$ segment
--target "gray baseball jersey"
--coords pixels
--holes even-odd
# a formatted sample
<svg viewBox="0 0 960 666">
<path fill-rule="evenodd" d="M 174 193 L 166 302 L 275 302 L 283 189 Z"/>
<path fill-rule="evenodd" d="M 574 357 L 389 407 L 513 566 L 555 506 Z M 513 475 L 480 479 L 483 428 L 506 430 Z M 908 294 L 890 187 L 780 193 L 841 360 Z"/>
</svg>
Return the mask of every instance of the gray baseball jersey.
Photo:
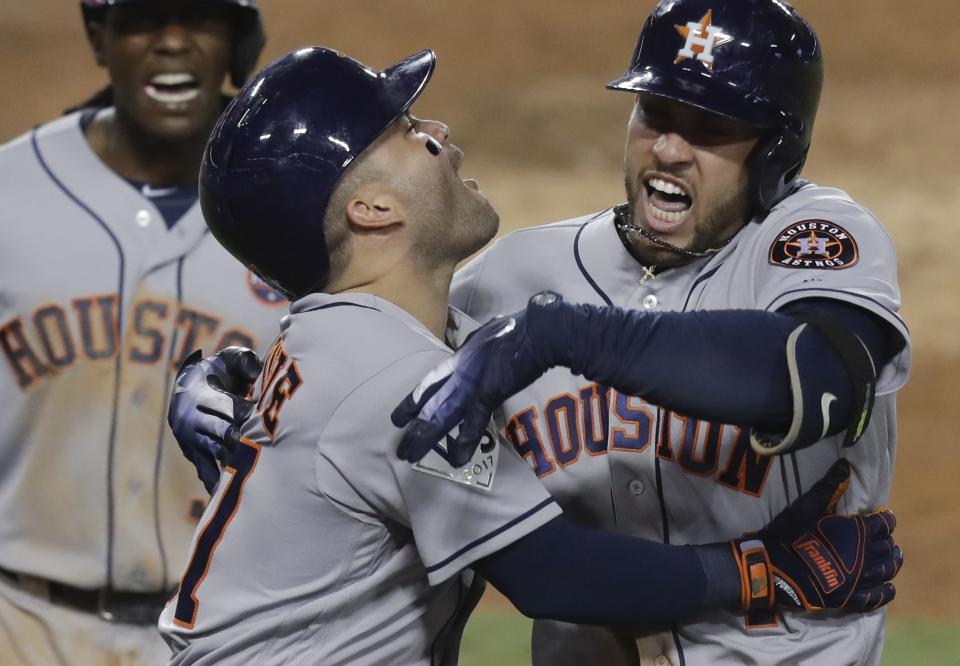
<svg viewBox="0 0 960 666">
<path fill-rule="evenodd" d="M 747 429 L 689 418 L 595 384 L 562 368 L 553 370 L 505 404 L 506 435 L 569 515 L 579 522 L 676 544 L 704 543 L 729 538 L 763 526 L 823 474 L 839 455 L 851 459 L 855 474 L 840 508 L 847 513 L 872 509 L 887 502 L 894 458 L 896 421 L 894 395 L 908 377 L 910 356 L 908 331 L 898 314 L 900 303 L 894 248 L 888 235 L 871 214 L 840 191 L 807 184 L 779 204 L 764 220 L 750 223 L 718 255 L 651 275 L 628 253 L 615 230 L 612 210 L 547 226 L 521 230 L 500 240 L 456 274 L 451 302 L 479 321 L 524 308 L 530 295 L 546 288 L 559 292 L 568 300 L 652 311 L 681 311 L 740 308 L 774 310 L 801 298 L 829 298 L 856 304 L 886 321 L 907 340 L 907 348 L 879 372 L 878 395 L 870 427 L 856 447 L 840 450 L 840 437 L 832 437 L 808 449 L 781 457 L 761 458 L 751 450 Z M 875 664 L 880 658 L 885 614 L 883 610 L 862 616 L 788 614 L 771 627 L 748 627 L 741 613 L 712 611 L 666 635 L 645 639 L 658 647 L 643 659 L 665 656 L 675 664 Z M 587 640 L 586 633 L 563 629 L 573 642 Z"/>
<path fill-rule="evenodd" d="M 560 514 L 560 509 L 515 451 L 491 437 L 464 468 L 453 468 L 435 451 L 413 466 L 394 454 L 402 432 L 390 423 L 391 411 L 422 377 L 452 352 L 407 312 L 370 294 L 313 294 L 294 302 L 258 381 L 256 409 L 243 427 L 245 440 L 225 470 L 194 539 L 192 555 L 178 591 L 161 616 L 160 630 L 175 652 L 175 664 L 455 664 L 464 621 L 478 598 L 481 585 L 464 567 L 512 542 Z M 459 319 L 461 336 L 472 324 Z"/>
<path fill-rule="evenodd" d="M 0 273 L 0 501 L 0 567 L 80 587 L 140 591 L 166 591 L 174 585 L 207 496 L 190 463 L 182 457 L 165 421 L 170 384 L 183 355 L 200 346 L 208 353 L 234 343 L 258 348 L 272 340 L 285 301 L 258 282 L 209 235 L 196 204 L 170 230 L 149 198 L 107 168 L 92 151 L 80 130 L 79 114 L 72 113 L 0 147 Z"/>
</svg>

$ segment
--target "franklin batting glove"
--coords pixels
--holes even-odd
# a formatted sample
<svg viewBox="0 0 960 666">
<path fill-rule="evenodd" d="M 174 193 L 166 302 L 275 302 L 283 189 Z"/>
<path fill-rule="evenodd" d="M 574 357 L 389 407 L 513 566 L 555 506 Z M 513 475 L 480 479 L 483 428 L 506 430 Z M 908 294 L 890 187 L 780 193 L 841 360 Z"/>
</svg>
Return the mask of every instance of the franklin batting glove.
<svg viewBox="0 0 960 666">
<path fill-rule="evenodd" d="M 888 603 L 896 596 L 892 581 L 903 564 L 903 553 L 891 536 L 896 523 L 893 513 L 884 509 L 861 515 L 830 515 L 849 482 L 850 465 L 844 458 L 836 462 L 819 482 L 755 535 L 732 541 L 731 545 L 741 573 L 743 606 L 748 613 L 771 613 L 775 604 L 802 610 L 841 609 L 867 613 Z"/>
</svg>

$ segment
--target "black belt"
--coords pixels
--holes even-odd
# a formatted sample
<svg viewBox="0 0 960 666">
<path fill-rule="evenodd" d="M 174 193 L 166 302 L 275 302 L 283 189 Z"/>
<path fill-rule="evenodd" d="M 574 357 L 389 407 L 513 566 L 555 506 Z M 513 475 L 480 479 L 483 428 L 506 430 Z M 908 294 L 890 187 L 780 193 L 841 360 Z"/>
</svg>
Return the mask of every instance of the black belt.
<svg viewBox="0 0 960 666">
<path fill-rule="evenodd" d="M 85 612 L 93 613 L 110 622 L 140 625 L 151 625 L 156 624 L 165 604 L 171 596 L 172 591 L 143 593 L 118 591 L 107 588 L 91 589 L 78 588 L 57 582 L 0 568 L 0 575 L 21 589 L 45 598 L 51 602 Z"/>
</svg>

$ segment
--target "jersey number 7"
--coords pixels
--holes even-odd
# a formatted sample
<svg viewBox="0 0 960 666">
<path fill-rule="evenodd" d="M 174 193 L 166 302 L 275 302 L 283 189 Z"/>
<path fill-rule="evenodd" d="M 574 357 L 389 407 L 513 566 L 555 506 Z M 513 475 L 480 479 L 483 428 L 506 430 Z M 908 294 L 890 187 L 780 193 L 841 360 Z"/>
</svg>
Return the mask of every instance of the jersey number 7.
<svg viewBox="0 0 960 666">
<path fill-rule="evenodd" d="M 260 446 L 246 439 L 242 439 L 231 454 L 230 465 L 223 470 L 231 477 L 225 485 L 222 480 L 213 499 L 217 504 L 215 510 L 206 524 L 199 532 L 193 554 L 182 578 L 176 597 L 176 607 L 173 620 L 177 625 L 188 629 L 194 626 L 199 604 L 196 596 L 197 590 L 206 575 L 214 552 L 238 507 L 245 483 L 256 466 L 260 451 Z"/>
</svg>

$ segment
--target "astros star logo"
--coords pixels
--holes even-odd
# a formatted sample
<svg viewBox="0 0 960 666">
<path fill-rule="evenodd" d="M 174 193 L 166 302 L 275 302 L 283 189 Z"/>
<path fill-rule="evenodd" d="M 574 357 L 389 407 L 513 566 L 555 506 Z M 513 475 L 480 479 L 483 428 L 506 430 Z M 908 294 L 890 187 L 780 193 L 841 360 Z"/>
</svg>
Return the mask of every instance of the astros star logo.
<svg viewBox="0 0 960 666">
<path fill-rule="evenodd" d="M 818 236 L 815 231 L 811 231 L 809 236 L 799 237 L 785 244 L 787 248 L 792 248 L 794 256 L 811 255 L 816 255 L 828 258 L 833 258 L 839 255 L 843 248 L 841 242 L 827 236 Z"/>
<path fill-rule="evenodd" d="M 811 219 L 795 222 L 786 227 L 772 243 L 768 258 L 770 264 L 787 268 L 829 269 L 835 270 L 847 268 L 858 264 L 859 250 L 856 241 L 846 230 L 830 220 Z"/>
<path fill-rule="evenodd" d="M 712 10 L 708 10 L 699 22 L 689 22 L 684 26 L 675 25 L 676 30 L 686 41 L 684 47 L 678 51 L 675 61 L 675 65 L 687 59 L 696 59 L 703 63 L 708 70 L 712 71 L 714 62 L 713 49 L 728 43 L 733 40 L 733 36 L 725 34 L 722 28 L 712 25 Z"/>
</svg>

